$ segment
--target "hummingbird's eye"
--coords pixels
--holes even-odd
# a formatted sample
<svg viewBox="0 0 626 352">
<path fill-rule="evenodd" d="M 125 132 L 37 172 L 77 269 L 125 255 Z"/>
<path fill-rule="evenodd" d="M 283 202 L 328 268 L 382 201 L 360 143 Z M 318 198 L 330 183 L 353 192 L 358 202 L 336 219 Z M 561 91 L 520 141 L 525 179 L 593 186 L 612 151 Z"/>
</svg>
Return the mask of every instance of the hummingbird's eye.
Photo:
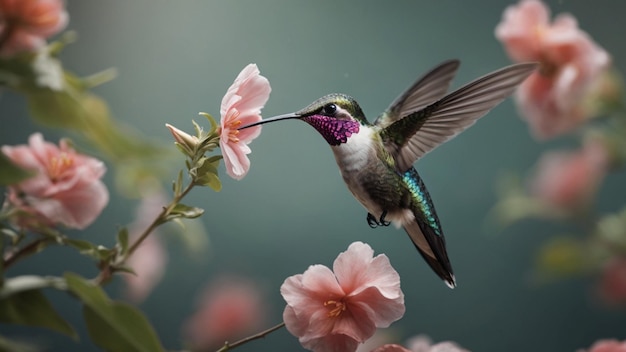
<svg viewBox="0 0 626 352">
<path fill-rule="evenodd" d="M 337 109 L 337 107 L 336 105 L 331 103 L 332 104 L 328 104 L 323 107 L 323 113 L 328 116 L 332 116 L 336 113 Z"/>
</svg>

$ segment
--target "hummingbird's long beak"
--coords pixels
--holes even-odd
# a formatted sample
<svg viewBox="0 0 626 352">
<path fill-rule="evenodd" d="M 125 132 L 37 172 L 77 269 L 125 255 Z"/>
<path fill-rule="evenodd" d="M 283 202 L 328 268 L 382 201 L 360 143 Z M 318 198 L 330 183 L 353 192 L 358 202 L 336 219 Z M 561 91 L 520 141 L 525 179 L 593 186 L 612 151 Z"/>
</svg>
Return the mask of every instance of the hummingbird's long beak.
<svg viewBox="0 0 626 352">
<path fill-rule="evenodd" d="M 287 113 L 289 114 L 285 114 L 272 117 L 261 120 L 238 128 L 238 130 L 240 130 L 259 125 L 267 123 L 276 121 L 289 119 L 300 118 L 301 116 L 295 113 Z"/>
</svg>

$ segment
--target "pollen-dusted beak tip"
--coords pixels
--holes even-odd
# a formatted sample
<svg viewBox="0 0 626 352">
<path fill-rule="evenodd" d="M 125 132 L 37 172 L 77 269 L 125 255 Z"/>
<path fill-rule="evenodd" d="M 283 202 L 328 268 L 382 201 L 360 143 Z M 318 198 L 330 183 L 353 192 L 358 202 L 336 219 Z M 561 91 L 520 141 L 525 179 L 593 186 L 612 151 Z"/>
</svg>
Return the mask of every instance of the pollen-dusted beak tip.
<svg viewBox="0 0 626 352">
<path fill-rule="evenodd" d="M 298 114 L 294 113 L 289 113 L 287 114 L 279 115 L 268 118 L 246 125 L 239 127 L 238 130 L 240 130 L 255 126 L 277 121 L 289 119 L 296 119 L 302 117 Z"/>
</svg>

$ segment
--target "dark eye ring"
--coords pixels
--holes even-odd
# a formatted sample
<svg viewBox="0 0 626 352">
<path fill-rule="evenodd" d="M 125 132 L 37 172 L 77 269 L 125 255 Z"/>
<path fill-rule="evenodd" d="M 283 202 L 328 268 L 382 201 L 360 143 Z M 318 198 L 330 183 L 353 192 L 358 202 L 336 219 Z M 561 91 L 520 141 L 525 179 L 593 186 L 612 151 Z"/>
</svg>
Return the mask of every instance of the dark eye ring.
<svg viewBox="0 0 626 352">
<path fill-rule="evenodd" d="M 335 114 L 337 110 L 337 106 L 335 104 L 331 103 L 324 106 L 323 111 L 326 115 L 331 116 Z"/>
</svg>

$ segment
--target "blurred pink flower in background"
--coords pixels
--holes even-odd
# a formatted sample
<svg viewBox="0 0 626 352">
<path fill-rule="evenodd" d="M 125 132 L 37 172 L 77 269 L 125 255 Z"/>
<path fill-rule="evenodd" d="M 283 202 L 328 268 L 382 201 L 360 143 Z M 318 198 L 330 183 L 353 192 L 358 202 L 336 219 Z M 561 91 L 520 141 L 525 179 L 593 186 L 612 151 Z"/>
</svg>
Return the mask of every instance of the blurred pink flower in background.
<svg viewBox="0 0 626 352">
<path fill-rule="evenodd" d="M 45 39 L 61 31 L 68 24 L 68 17 L 63 0 L 0 0 L 0 56 L 7 57 L 23 51 L 31 51 L 45 45 Z"/>
<path fill-rule="evenodd" d="M 374 252 L 370 246 L 361 242 L 353 242 L 346 251 L 339 254 L 333 265 L 333 271 L 322 265 L 312 265 L 304 273 L 287 278 L 281 287 L 281 293 L 287 304 L 283 314 L 283 319 L 289 332 L 298 337 L 303 347 L 315 351 L 355 351 L 359 343 L 363 343 L 375 333 L 377 327 L 387 327 L 393 322 L 401 318 L 405 312 L 404 297 L 400 287 L 400 276 L 391 265 L 386 255 L 373 256 Z"/>
<path fill-rule="evenodd" d="M 17 165 L 27 170 L 33 171 L 35 175 L 17 184 L 8 187 L 7 202 L 22 211 L 15 223 L 21 226 L 28 227 L 40 224 L 48 225 L 61 224 L 69 228 L 84 229 L 96 219 L 109 201 L 109 193 L 101 179 L 107 169 L 102 162 L 94 158 L 77 153 L 72 148 L 66 140 L 61 140 L 58 147 L 51 143 L 45 141 L 40 133 L 35 133 L 30 136 L 28 145 L 8 146 L 2 146 L 1 151 Z"/>
<path fill-rule="evenodd" d="M 611 61 L 609 54 L 592 40 L 587 33 L 579 29 L 576 19 L 568 14 L 560 14 L 551 24 L 549 10 L 540 0 L 522 0 L 516 5 L 509 6 L 504 12 L 502 20 L 495 30 L 496 36 L 504 45 L 511 59 L 518 62 L 537 61 L 541 64 L 539 71 L 533 74 L 521 85 L 516 94 L 516 99 L 522 114 L 527 120 L 535 137 L 545 139 L 571 131 L 594 113 L 586 99 L 599 97 L 593 89 L 601 89 L 602 85 L 597 82 L 605 77 Z"/>
<path fill-rule="evenodd" d="M 608 170 L 608 152 L 600 142 L 590 140 L 585 143 L 582 150 L 575 152 L 549 152 L 543 155 L 536 166 L 536 172 L 530 184 L 531 193 L 548 204 L 562 208 L 576 208 L 587 204 L 591 201 Z"/>
<path fill-rule="evenodd" d="M 617 340 L 612 340 L 606 339 L 608 340 L 600 340 L 594 343 L 588 351 L 589 352 L 626 352 L 626 341 L 621 342 Z"/>
<path fill-rule="evenodd" d="M 247 156 L 252 150 L 247 145 L 261 133 L 261 125 L 241 130 L 236 128 L 261 120 L 260 112 L 269 98 L 271 88 L 268 80 L 260 75 L 260 71 L 255 64 L 249 64 L 239 74 L 223 98 L 221 104 L 221 118 L 220 145 L 224 158 L 227 173 L 233 178 L 240 180 L 248 173 L 250 162 Z"/>
<path fill-rule="evenodd" d="M 384 345 L 372 351 L 373 352 L 470 352 L 460 347 L 455 343 L 446 341 L 435 344 L 426 336 L 422 335 L 417 336 L 412 338 L 407 342 L 408 348 L 395 344 L 390 344 Z"/>
<path fill-rule="evenodd" d="M 223 277 L 210 284 L 200 296 L 195 314 L 185 323 L 184 332 L 194 349 L 203 350 L 212 350 L 221 347 L 226 341 L 233 342 L 259 330 L 266 319 L 266 311 L 261 288 L 256 284 L 248 279 L 233 277 Z"/>
<path fill-rule="evenodd" d="M 622 257 L 617 257 L 610 259 L 603 269 L 600 279 L 599 292 L 601 298 L 606 302 L 610 304 L 626 304 L 626 258 Z"/>
<path fill-rule="evenodd" d="M 136 274 L 128 274 L 123 276 L 126 282 L 126 296 L 133 302 L 138 303 L 143 302 L 153 289 L 162 279 L 168 260 L 168 254 L 162 243 L 159 231 L 155 230 L 145 239 L 137 249 L 129 258 L 126 263 Z M 137 209 L 134 222 L 128 228 L 129 234 L 129 242 L 133 243 L 159 214 L 167 203 L 165 196 L 162 192 L 154 192 L 154 191 L 143 197 Z"/>
</svg>

